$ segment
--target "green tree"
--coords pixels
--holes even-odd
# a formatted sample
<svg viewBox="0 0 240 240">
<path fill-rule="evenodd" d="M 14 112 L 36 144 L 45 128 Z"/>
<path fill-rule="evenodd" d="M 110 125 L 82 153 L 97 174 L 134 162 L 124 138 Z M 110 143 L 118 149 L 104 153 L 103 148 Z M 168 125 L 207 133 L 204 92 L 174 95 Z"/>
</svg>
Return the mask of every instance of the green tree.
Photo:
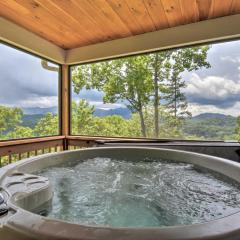
<svg viewBox="0 0 240 240">
<path fill-rule="evenodd" d="M 53 114 L 54 113 L 46 113 L 43 118 L 40 119 L 33 130 L 35 136 L 49 136 L 58 135 L 59 133 L 59 125 L 58 116 Z"/>
<path fill-rule="evenodd" d="M 168 107 L 174 114 L 175 118 L 186 115 L 191 115 L 187 110 L 187 103 L 186 98 L 181 90 L 186 87 L 185 81 L 181 79 L 180 74 L 185 71 L 190 71 L 197 70 L 203 67 L 210 67 L 210 65 L 207 61 L 207 53 L 209 49 L 209 46 L 202 46 L 200 47 L 195 47 L 176 50 L 166 51 L 157 52 L 146 56 L 151 67 L 150 70 L 152 76 L 153 82 L 153 90 L 152 97 L 153 95 L 154 115 L 154 125 L 155 131 L 153 136 L 159 137 L 159 108 L 161 100 L 168 100 Z"/>
<path fill-rule="evenodd" d="M 8 139 L 25 138 L 35 137 L 34 136 L 33 129 L 29 128 L 30 127 L 17 126 L 12 130 L 14 131 L 9 132 L 6 137 Z"/>
<path fill-rule="evenodd" d="M 154 113 L 154 134 L 153 136 L 157 138 L 159 137 L 159 107 L 162 96 L 167 90 L 165 83 L 167 81 L 165 80 L 169 78 L 171 67 L 169 59 L 170 61 L 171 52 L 169 51 L 164 51 L 160 52 L 157 52 L 150 55 L 149 55 L 151 63 L 150 64 L 152 68 L 151 71 L 152 71 L 152 75 L 154 87 L 153 97 Z"/>
<path fill-rule="evenodd" d="M 90 106 L 88 102 L 85 100 L 80 100 L 79 103 L 72 101 L 72 117 L 71 121 L 72 125 L 72 132 L 74 135 L 81 134 L 90 134 L 88 127 L 92 125 L 93 121 L 94 106 Z"/>
<path fill-rule="evenodd" d="M 158 107 L 159 119 L 159 135 L 157 135 L 161 138 L 184 138 L 183 134 L 180 130 L 179 125 L 180 123 L 178 119 L 176 119 L 167 111 L 166 106 L 160 106 Z M 147 135 L 148 137 L 153 138 L 156 136 L 154 123 L 155 119 L 154 120 L 155 112 L 155 108 L 151 106 L 149 106 L 149 107 L 145 109 L 144 116 L 148 131 L 147 130 Z"/>
<path fill-rule="evenodd" d="M 79 66 L 74 68 L 72 77 L 73 81 L 74 91 L 81 96 L 81 89 L 96 89 L 104 93 L 103 101 L 106 103 L 115 103 L 121 101 L 134 113 L 139 114 L 142 136 L 146 137 L 150 131 L 147 128 L 144 116 L 149 105 L 153 101 L 154 109 L 154 119 L 155 137 L 159 137 L 159 124 L 160 126 L 159 111 L 160 103 L 167 100 L 168 108 L 175 118 L 181 118 L 188 113 L 186 99 L 182 90 L 185 86 L 185 82 L 181 78 L 181 74 L 185 71 L 191 71 L 196 70 L 202 67 L 211 67 L 206 59 L 209 46 L 203 46 L 201 47 L 195 47 L 171 51 L 158 52 L 153 54 L 131 57 L 109 61 Z M 176 123 L 180 122 L 175 120 Z"/>
<path fill-rule="evenodd" d="M 188 105 L 186 97 L 183 90 L 186 86 L 186 82 L 182 78 L 181 74 L 185 71 L 191 72 L 192 71 L 197 70 L 204 67 L 209 69 L 211 66 L 207 59 L 207 54 L 210 47 L 208 46 L 201 46 L 199 47 L 194 47 L 177 50 L 171 52 L 170 61 L 170 76 L 167 83 L 166 82 L 167 90 L 165 95 L 165 99 L 167 102 L 166 106 L 169 112 L 175 117 L 176 126 L 181 127 L 184 121 L 187 117 L 191 117 L 191 113 L 188 110 Z"/>
<path fill-rule="evenodd" d="M 111 115 L 113 116 L 99 117 L 93 117 L 91 123 L 91 125 L 88 124 L 85 128 L 85 130 L 88 134 L 92 135 L 105 136 L 129 136 L 128 122 L 123 117 L 116 115 Z"/>
<path fill-rule="evenodd" d="M 235 132 L 236 134 L 236 140 L 239 141 L 240 141 L 240 116 L 237 117 Z"/>
<path fill-rule="evenodd" d="M 127 107 L 133 112 L 139 113 L 142 136 L 145 137 L 147 136 L 147 131 L 144 118 L 144 109 L 150 102 L 151 94 L 153 90 L 152 77 L 150 70 L 149 56 L 145 55 L 144 56 L 130 57 L 120 61 L 122 62 L 122 66 L 120 74 L 117 76 L 112 76 L 110 80 L 105 83 L 103 90 L 105 94 L 104 98 L 104 102 L 114 103 L 118 101 L 127 101 Z"/>
<path fill-rule="evenodd" d="M 21 123 L 21 121 L 23 114 L 22 110 L 19 108 L 13 108 L 2 106 L 0 106 L 0 137 L 3 138 L 3 134 L 4 132 L 9 130 L 12 128 L 13 128 L 20 123 Z"/>
<path fill-rule="evenodd" d="M 132 57 L 105 62 L 88 65 L 79 66 L 74 69 L 73 74 L 73 81 L 74 91 L 79 94 L 83 88 L 90 89 L 96 89 L 104 92 L 104 96 L 103 101 L 106 103 L 115 103 L 122 100 L 132 112 L 136 112 L 139 114 L 142 134 L 142 136 L 146 137 L 146 128 L 143 113 L 144 109 L 150 101 L 151 93 L 153 89 L 153 85 L 152 81 L 148 55 L 141 56 Z"/>
<path fill-rule="evenodd" d="M 81 134 L 85 135 L 85 134 L 89 135 L 104 136 L 121 136 L 132 137 L 141 136 L 140 128 L 135 125 L 140 126 L 138 121 L 134 118 L 127 120 L 122 117 L 117 115 L 102 117 L 96 117 L 92 114 L 94 114 L 94 106 L 89 105 L 89 104 L 86 100 L 82 100 L 78 103 L 74 101 L 72 103 L 72 132 L 74 135 Z"/>
</svg>

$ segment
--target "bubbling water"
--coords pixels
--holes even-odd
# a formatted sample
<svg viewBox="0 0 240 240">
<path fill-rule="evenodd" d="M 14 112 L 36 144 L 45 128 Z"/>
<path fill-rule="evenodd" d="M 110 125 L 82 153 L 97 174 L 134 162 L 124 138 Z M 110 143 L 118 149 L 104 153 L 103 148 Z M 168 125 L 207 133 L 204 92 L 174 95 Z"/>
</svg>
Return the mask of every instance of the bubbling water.
<svg viewBox="0 0 240 240">
<path fill-rule="evenodd" d="M 55 218 L 80 224 L 112 226 L 115 227 L 154 227 L 201 223 L 220 218 L 235 213 L 240 210 L 240 184 L 212 171 L 206 170 L 187 163 L 175 162 L 156 159 L 139 159 L 132 161 L 97 157 L 80 162 L 74 161 L 69 161 L 64 164 L 45 169 L 37 173 L 48 178 L 53 186 L 54 190 L 54 194 L 51 211 L 48 213 L 48 217 Z"/>
</svg>

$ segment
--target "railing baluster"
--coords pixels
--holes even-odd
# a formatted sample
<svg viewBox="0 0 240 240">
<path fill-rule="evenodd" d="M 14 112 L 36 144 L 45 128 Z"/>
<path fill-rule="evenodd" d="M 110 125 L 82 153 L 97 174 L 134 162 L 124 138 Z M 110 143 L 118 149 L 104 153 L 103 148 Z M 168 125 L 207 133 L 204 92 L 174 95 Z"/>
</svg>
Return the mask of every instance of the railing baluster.
<svg viewBox="0 0 240 240">
<path fill-rule="evenodd" d="M 58 136 L 54 137 L 48 137 L 44 140 L 41 138 L 32 139 L 26 140 L 25 139 L 13 140 L 14 141 L 0 143 L 1 148 L 0 159 L 0 167 L 1 167 L 19 160 L 33 156 L 37 156 L 40 154 L 56 152 L 62 151 L 63 149 L 63 145 L 65 138 L 64 136 Z"/>
</svg>

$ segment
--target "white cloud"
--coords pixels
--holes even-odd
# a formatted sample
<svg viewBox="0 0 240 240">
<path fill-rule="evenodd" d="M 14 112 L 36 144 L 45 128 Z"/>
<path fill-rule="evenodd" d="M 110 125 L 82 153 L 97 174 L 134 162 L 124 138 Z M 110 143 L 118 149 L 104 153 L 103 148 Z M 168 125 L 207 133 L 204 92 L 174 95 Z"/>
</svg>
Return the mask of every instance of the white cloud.
<svg viewBox="0 0 240 240">
<path fill-rule="evenodd" d="M 226 56 L 222 56 L 219 58 L 223 61 L 224 61 L 232 63 L 240 63 L 240 57 L 236 57 Z"/>
<path fill-rule="evenodd" d="M 197 74 L 192 74 L 192 76 L 185 90 L 186 94 L 193 97 L 192 98 L 200 99 L 215 100 L 221 101 L 231 99 L 238 97 L 239 99 L 240 89 L 240 84 L 229 79 L 223 78 L 224 77 L 212 76 L 208 76 L 204 78 L 200 78 Z"/>
<path fill-rule="evenodd" d="M 31 97 L 25 100 L 22 100 L 18 102 L 17 106 L 26 108 L 31 107 L 35 107 L 46 108 L 58 106 L 58 98 L 59 97 L 55 96 L 46 97 L 48 96 L 41 97 L 37 96 L 35 97 Z"/>
</svg>

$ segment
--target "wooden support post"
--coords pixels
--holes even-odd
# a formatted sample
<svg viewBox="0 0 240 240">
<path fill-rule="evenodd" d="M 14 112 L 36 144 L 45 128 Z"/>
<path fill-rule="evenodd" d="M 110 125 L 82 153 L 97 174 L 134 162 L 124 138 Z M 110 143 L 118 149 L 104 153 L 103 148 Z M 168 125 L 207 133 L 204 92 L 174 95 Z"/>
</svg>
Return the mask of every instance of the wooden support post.
<svg viewBox="0 0 240 240">
<path fill-rule="evenodd" d="M 62 112 L 61 121 L 61 134 L 65 136 L 66 137 L 69 135 L 70 131 L 70 114 L 69 103 L 70 99 L 69 98 L 70 94 L 70 90 L 69 67 L 68 65 L 62 65 L 62 105 L 61 114 Z M 63 150 L 67 150 L 68 149 L 68 145 L 66 139 L 65 140 L 63 144 Z"/>
</svg>

